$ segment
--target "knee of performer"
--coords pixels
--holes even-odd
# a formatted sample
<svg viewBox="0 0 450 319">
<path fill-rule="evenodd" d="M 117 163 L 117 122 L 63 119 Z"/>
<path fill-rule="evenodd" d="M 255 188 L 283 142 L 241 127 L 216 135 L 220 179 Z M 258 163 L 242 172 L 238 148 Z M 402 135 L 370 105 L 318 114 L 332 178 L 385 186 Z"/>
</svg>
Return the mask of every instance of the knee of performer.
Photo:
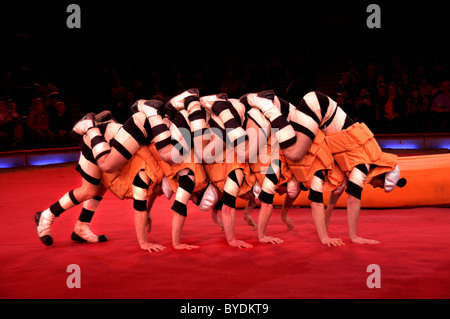
<svg viewBox="0 0 450 319">
<path fill-rule="evenodd" d="M 102 157 L 97 160 L 98 165 L 101 170 L 106 173 L 113 173 L 119 169 L 122 165 L 116 165 L 117 163 L 112 162 L 114 161 L 107 161 L 105 157 Z"/>
<path fill-rule="evenodd" d="M 308 137 L 306 135 L 300 134 L 296 134 L 297 138 L 297 142 L 289 147 L 283 150 L 283 155 L 284 153 L 285 157 L 294 162 L 298 162 L 302 160 L 307 153 L 307 152 L 312 144 L 312 140 Z"/>
<path fill-rule="evenodd" d="M 92 187 L 81 187 L 83 188 L 79 189 L 81 191 L 77 191 L 76 200 L 77 201 L 80 203 L 93 198 L 97 195 L 98 188 Z M 73 196 L 75 197 L 75 191 L 76 190 L 72 191 Z"/>
<path fill-rule="evenodd" d="M 170 145 L 167 145 L 161 149 L 158 150 L 158 154 L 163 161 L 169 164 L 174 164 L 174 162 L 172 156 L 172 150 L 174 150 L 174 149 L 173 145 L 169 144 Z"/>
<path fill-rule="evenodd" d="M 302 148 L 298 148 L 295 144 L 291 146 L 290 147 L 283 150 L 283 153 L 287 159 L 291 160 L 289 161 L 297 162 L 301 161 L 306 154 L 307 153 L 303 151 Z"/>
</svg>

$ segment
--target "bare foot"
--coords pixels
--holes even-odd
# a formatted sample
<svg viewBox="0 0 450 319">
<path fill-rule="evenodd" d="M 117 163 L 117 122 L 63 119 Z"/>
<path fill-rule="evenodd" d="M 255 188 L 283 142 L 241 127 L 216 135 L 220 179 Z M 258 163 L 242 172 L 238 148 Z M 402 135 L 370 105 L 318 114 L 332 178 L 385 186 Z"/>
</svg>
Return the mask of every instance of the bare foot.
<svg viewBox="0 0 450 319">
<path fill-rule="evenodd" d="M 287 216 L 281 216 L 281 220 L 286 224 L 287 228 L 289 231 L 293 229 L 294 227 L 294 225 L 291 219 Z"/>
<path fill-rule="evenodd" d="M 251 216 L 246 214 L 244 214 L 244 219 L 246 223 L 250 226 L 252 226 L 252 231 L 256 230 L 257 226 L 255 222 Z"/>
<path fill-rule="evenodd" d="M 213 209 L 211 215 L 213 222 L 220 227 L 221 227 L 222 230 L 224 230 L 222 221 L 219 219 L 218 215 L 218 211 Z"/>
</svg>

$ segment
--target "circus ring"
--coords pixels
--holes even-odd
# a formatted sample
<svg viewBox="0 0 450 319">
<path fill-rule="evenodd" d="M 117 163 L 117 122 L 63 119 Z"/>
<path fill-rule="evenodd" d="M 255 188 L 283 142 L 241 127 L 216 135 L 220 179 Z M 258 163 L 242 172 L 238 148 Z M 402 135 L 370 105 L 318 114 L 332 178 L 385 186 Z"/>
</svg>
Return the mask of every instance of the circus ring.
<svg viewBox="0 0 450 319">
<path fill-rule="evenodd" d="M 1 214 L 0 219 L 0 258 L 1 262 L 0 283 L 0 295 L 1 299 L 18 298 L 117 298 L 182 299 L 287 299 L 310 298 L 450 298 L 450 257 L 448 253 L 450 238 L 450 185 L 448 177 L 450 172 L 450 156 L 446 147 L 431 148 L 429 143 L 425 148 L 399 150 L 401 174 L 409 180 L 407 186 L 387 194 L 382 191 L 368 187 L 364 190 L 358 232 L 362 236 L 379 240 L 379 245 L 352 245 L 348 239 L 344 196 L 338 203 L 339 207 L 332 218 L 328 235 L 342 238 L 346 245 L 341 247 L 328 247 L 319 243 L 306 196 L 302 194 L 289 214 L 296 227 L 289 232 L 279 217 L 280 209 L 275 207 L 266 233 L 283 239 L 284 243 L 277 245 L 258 243 L 255 232 L 243 221 L 241 209 L 236 214 L 236 237 L 254 245 L 251 249 L 233 249 L 227 245 L 222 230 L 212 223 L 210 214 L 200 211 L 190 202 L 182 237 L 183 242 L 201 246 L 193 251 L 175 251 L 171 245 L 172 200 L 158 198 L 152 211 L 153 225 L 149 240 L 167 246 L 164 251 L 151 254 L 139 249 L 135 234 L 132 201 L 120 200 L 110 193 L 106 194 L 90 226 L 95 233 L 108 235 L 109 241 L 98 244 L 81 244 L 70 241 L 70 236 L 81 209 L 76 207 L 68 211 L 56 220 L 52 230 L 54 245 L 46 248 L 38 239 L 34 220 L 34 212 L 46 208 L 66 192 L 80 184 L 80 176 L 73 170 L 77 157 L 78 149 L 65 149 L 62 153 L 70 160 L 47 166 L 33 166 L 34 156 L 44 155 L 46 164 L 54 162 L 57 150 L 19 152 L 3 154 L 1 159 L 14 157 L 20 168 L 3 168 L 0 173 Z M 68 288 L 67 281 L 69 276 L 68 265 L 79 265 L 81 282 L 81 288 Z M 381 288 L 370 288 L 367 283 L 369 265 L 379 265 Z M 425 140 L 444 147 L 449 140 L 449 136 L 426 136 Z M 418 138 L 424 146 L 424 136 L 407 136 L 411 139 Z M 282 203 L 282 197 L 277 197 L 276 205 Z M 383 147 L 383 137 L 377 137 Z M 257 218 L 256 208 L 252 217 Z"/>
</svg>

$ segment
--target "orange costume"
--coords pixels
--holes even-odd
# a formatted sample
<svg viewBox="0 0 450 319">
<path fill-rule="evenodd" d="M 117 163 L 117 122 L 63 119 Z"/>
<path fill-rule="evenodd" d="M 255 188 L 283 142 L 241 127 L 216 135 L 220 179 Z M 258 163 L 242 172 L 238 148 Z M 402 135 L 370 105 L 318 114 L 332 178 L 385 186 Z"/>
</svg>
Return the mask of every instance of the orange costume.
<svg viewBox="0 0 450 319">
<path fill-rule="evenodd" d="M 297 180 L 303 184 L 306 188 L 310 189 L 314 174 L 319 171 L 326 170 L 325 178 L 323 188 L 324 191 L 333 190 L 341 184 L 344 179 L 344 175 L 340 168 L 336 164 L 332 154 L 326 141 L 325 134 L 319 130 L 312 144 L 304 158 L 299 162 L 294 162 L 288 159 L 286 159 L 289 168 Z"/>
<path fill-rule="evenodd" d="M 150 151 L 149 146 L 143 145 L 133 157 L 129 160 L 127 164 L 119 170 L 113 173 L 108 173 L 102 172 L 101 183 L 120 199 L 129 198 L 133 198 L 132 193 L 133 180 L 140 171 L 144 170 L 146 175 L 150 178 L 151 182 L 148 191 L 148 195 L 152 194 L 154 187 L 162 181 L 163 176 L 163 172 L 160 168 L 157 161 Z"/>
<path fill-rule="evenodd" d="M 357 166 L 361 164 L 370 164 L 371 168 L 364 183 L 367 183 L 374 177 L 394 170 L 397 163 L 397 155 L 383 152 L 382 151 L 369 128 L 363 123 L 356 123 L 341 132 L 328 134 L 325 139 L 333 156 L 340 168 L 344 173 L 348 174 Z"/>
<path fill-rule="evenodd" d="M 149 147 L 151 152 L 158 163 L 163 173 L 167 178 L 172 188 L 173 192 L 176 192 L 179 186 L 177 178 L 177 173 L 184 169 L 190 169 L 194 174 L 195 181 L 194 179 L 195 186 L 193 192 L 194 193 L 202 191 L 208 184 L 208 182 L 203 164 L 195 161 L 195 154 L 193 149 L 190 150 L 190 159 L 185 157 L 183 161 L 179 163 L 175 163 L 171 165 L 165 162 L 160 159 L 159 154 L 153 142 Z"/>
<path fill-rule="evenodd" d="M 227 162 L 226 153 L 225 150 L 222 155 L 222 163 L 215 161 L 210 164 L 204 164 L 204 168 L 207 176 L 210 181 L 223 193 L 225 183 L 230 173 L 237 169 L 241 169 L 244 174 L 244 179 L 242 183 L 238 193 L 238 197 L 243 195 L 251 190 L 256 180 L 255 175 L 251 172 L 250 167 L 248 163 L 239 163 L 234 152 L 233 153 L 234 159 L 231 163 Z"/>
</svg>

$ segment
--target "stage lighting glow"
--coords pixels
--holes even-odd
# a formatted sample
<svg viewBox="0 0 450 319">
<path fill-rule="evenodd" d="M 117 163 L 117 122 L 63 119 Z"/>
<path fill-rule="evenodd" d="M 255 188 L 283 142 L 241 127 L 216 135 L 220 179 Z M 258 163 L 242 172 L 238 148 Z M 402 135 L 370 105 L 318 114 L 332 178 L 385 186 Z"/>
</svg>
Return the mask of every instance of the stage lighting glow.
<svg viewBox="0 0 450 319">
<path fill-rule="evenodd" d="M 387 142 L 382 145 L 383 146 L 379 145 L 383 148 L 390 149 L 420 149 L 423 148 L 414 143 L 405 142 L 401 143 L 397 142 Z"/>
<path fill-rule="evenodd" d="M 58 164 L 62 163 L 73 162 L 78 160 L 79 154 L 72 153 L 68 153 L 66 154 L 47 154 L 31 155 L 31 153 L 28 157 L 28 165 L 33 166 L 38 166 L 54 164 Z"/>
<path fill-rule="evenodd" d="M 21 156 L 9 156 L 11 157 L 0 158 L 0 169 L 5 168 L 24 167 L 25 165 L 25 160 L 24 156 L 20 155 Z"/>
</svg>

